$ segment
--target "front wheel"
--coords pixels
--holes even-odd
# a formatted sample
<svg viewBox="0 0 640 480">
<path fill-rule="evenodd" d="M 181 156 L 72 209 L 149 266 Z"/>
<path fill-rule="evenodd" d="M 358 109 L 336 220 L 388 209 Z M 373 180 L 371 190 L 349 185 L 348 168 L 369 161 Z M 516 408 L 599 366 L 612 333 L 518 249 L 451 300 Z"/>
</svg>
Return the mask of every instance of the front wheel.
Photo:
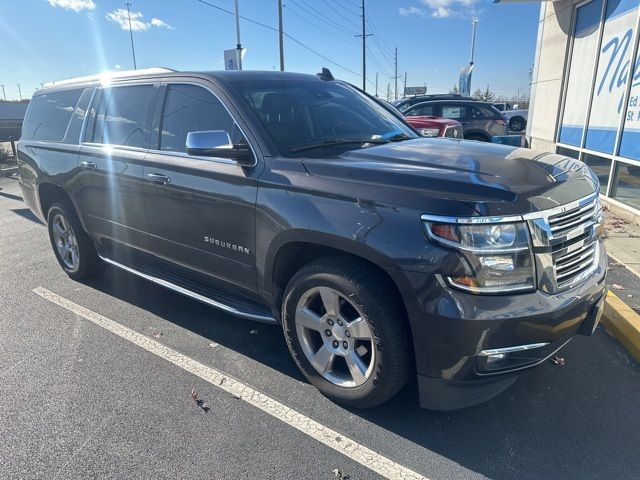
<svg viewBox="0 0 640 480">
<path fill-rule="evenodd" d="M 49 236 L 56 257 L 60 265 L 71 279 L 80 280 L 101 273 L 104 268 L 104 264 L 99 257 L 89 236 L 82 227 L 72 206 L 67 202 L 60 202 L 52 205 L 47 215 Z"/>
<path fill-rule="evenodd" d="M 339 403 L 358 408 L 368 408 L 381 404 L 396 394 L 406 383 L 410 374 L 411 359 L 406 323 L 398 301 L 390 292 L 386 281 L 372 269 L 363 264 L 338 257 L 319 260 L 303 268 L 294 275 L 286 289 L 283 304 L 283 327 L 289 349 L 298 366 L 307 379 L 326 396 Z"/>
</svg>

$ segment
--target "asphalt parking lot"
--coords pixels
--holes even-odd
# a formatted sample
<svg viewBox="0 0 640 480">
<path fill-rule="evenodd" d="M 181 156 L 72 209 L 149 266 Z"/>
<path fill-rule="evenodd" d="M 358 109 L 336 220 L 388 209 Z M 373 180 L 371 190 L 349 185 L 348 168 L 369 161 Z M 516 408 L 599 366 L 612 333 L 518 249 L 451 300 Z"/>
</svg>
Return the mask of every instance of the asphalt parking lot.
<svg viewBox="0 0 640 480">
<path fill-rule="evenodd" d="M 601 326 L 593 337 L 578 337 L 563 350 L 564 367 L 549 362 L 523 376 L 506 393 L 483 405 L 455 412 L 431 412 L 418 408 L 416 387 L 412 384 L 388 404 L 369 411 L 347 410 L 328 401 L 304 380 L 290 359 L 279 328 L 238 319 L 115 269 L 84 284 L 71 281 L 57 265 L 45 229 L 23 205 L 17 179 L 0 177 L 0 478 L 95 478 L 334 479 L 336 469 L 353 480 L 381 478 L 360 453 L 369 449 L 388 461 L 392 472 L 404 467 L 427 479 L 636 479 L 640 477 L 640 367 Z M 341 452 L 274 414 L 184 368 L 195 363 L 251 387 L 337 435 L 332 441 L 356 445 Z M 76 307 L 67 308 L 34 293 L 46 291 Z M 167 352 L 182 361 L 169 361 L 158 353 Z M 107 329 L 103 317 L 117 326 L 116 333 Z M 142 347 L 144 336 L 152 340 L 152 347 Z"/>
</svg>

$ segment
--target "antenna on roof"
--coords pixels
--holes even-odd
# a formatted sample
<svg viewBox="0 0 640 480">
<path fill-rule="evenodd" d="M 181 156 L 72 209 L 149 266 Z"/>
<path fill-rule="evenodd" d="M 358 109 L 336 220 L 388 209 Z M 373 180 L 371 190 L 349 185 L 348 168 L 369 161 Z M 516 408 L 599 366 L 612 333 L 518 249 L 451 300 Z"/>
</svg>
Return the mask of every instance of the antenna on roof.
<svg viewBox="0 0 640 480">
<path fill-rule="evenodd" d="M 327 81 L 331 81 L 335 80 L 335 79 L 331 72 L 328 68 L 323 67 L 321 72 L 316 74 L 321 80 Z"/>
</svg>

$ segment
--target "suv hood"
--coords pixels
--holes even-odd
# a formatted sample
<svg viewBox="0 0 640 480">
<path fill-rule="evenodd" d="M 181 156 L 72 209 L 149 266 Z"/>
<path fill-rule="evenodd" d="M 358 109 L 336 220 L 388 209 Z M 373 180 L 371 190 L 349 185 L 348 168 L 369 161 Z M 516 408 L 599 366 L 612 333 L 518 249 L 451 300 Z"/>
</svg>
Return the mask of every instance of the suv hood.
<svg viewBox="0 0 640 480">
<path fill-rule="evenodd" d="M 303 163 L 310 175 L 333 178 L 337 181 L 347 181 L 370 184 L 389 189 L 396 189 L 404 194 L 413 191 L 419 198 L 430 197 L 464 202 L 481 215 L 505 215 L 524 214 L 555 207 L 592 194 L 598 190 L 598 180 L 584 163 L 564 156 L 493 144 L 440 138 L 436 139 L 417 139 L 349 151 L 335 159 L 305 159 Z M 426 205 L 416 205 L 422 209 Z"/>
</svg>

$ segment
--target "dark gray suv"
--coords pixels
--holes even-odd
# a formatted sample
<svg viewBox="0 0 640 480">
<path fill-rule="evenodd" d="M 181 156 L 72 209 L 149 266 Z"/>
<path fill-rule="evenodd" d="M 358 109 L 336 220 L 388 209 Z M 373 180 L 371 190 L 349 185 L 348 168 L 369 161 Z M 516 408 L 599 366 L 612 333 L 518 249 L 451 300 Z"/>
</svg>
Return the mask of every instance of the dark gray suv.
<svg viewBox="0 0 640 480">
<path fill-rule="evenodd" d="M 61 82 L 38 91 L 29 105 L 18 147 L 20 182 L 25 202 L 47 226 L 54 254 L 67 276 L 80 281 L 111 265 L 239 317 L 280 325 L 293 359 L 310 382 L 334 401 L 357 408 L 373 407 L 394 396 L 411 378 L 418 382 L 422 406 L 435 409 L 459 408 L 487 400 L 512 384 L 521 371 L 544 362 L 578 333 L 590 335 L 598 324 L 605 299 L 606 254 L 601 237 L 602 219 L 598 179 L 585 163 L 558 155 L 449 138 L 422 138 L 395 111 L 325 71 L 320 77 L 280 72 L 180 72 L 153 70 Z"/>
<path fill-rule="evenodd" d="M 460 100 L 448 99 L 427 101 L 416 104 L 403 104 L 396 107 L 406 116 L 422 116 L 431 115 L 455 120 L 460 122 L 463 126 L 465 139 L 490 142 L 494 136 L 509 135 L 508 121 L 502 113 L 491 104 L 472 100 Z"/>
</svg>

